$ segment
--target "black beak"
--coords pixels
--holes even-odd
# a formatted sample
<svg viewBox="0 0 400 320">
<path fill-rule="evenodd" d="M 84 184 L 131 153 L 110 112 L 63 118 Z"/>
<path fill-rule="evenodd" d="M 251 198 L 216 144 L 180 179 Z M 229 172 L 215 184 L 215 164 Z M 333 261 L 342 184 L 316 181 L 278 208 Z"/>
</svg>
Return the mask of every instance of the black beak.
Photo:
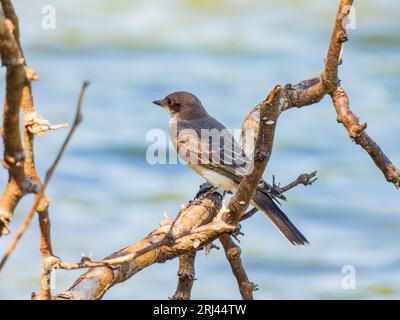
<svg viewBox="0 0 400 320">
<path fill-rule="evenodd" d="M 155 104 L 161 106 L 162 106 L 162 100 L 156 100 L 152 102 L 154 103 L 152 104 Z"/>
</svg>

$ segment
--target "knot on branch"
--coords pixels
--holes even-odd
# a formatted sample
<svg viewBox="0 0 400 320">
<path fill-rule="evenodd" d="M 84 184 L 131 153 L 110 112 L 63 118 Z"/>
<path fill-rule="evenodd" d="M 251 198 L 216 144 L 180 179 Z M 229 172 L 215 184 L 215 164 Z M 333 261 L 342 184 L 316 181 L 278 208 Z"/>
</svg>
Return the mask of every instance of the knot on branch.
<svg viewBox="0 0 400 320">
<path fill-rule="evenodd" d="M 5 19 L 0 26 L 0 49 L 2 58 L 2 62 L 3 66 L 22 66 L 25 62 L 18 44 L 14 36 L 15 27 L 10 19 Z"/>
<path fill-rule="evenodd" d="M 309 174 L 301 174 L 298 178 L 299 183 L 304 185 L 305 186 L 311 185 L 318 179 L 314 177 L 316 177 L 317 171 L 315 171 Z"/>
<path fill-rule="evenodd" d="M 263 162 L 264 161 L 268 158 L 270 157 L 270 152 L 268 152 L 265 150 L 258 150 L 258 151 L 255 155 L 255 161 L 259 162 Z"/>
<path fill-rule="evenodd" d="M 332 99 L 337 113 L 337 122 L 341 123 L 345 126 L 348 131 L 349 135 L 352 140 L 359 138 L 362 133 L 367 127 L 367 123 L 359 123 L 358 117 L 354 115 L 351 111 L 349 107 L 349 99 L 345 91 L 341 87 L 337 87 L 331 94 Z"/>
<path fill-rule="evenodd" d="M 259 289 L 258 285 L 252 282 L 248 281 L 244 282 L 243 283 L 243 289 L 248 291 L 249 292 L 253 292 L 259 290 Z"/>
<path fill-rule="evenodd" d="M 23 193 L 30 193 L 39 194 L 41 188 L 39 184 L 33 182 L 31 178 L 27 177 L 26 176 L 22 184 L 21 185 L 21 189 Z"/>
<path fill-rule="evenodd" d="M 8 171 L 13 172 L 24 168 L 25 158 L 25 153 L 22 149 L 21 151 L 17 151 L 10 153 L 5 153 L 4 158 L 2 162 L 3 165 Z M 16 177 L 18 181 L 18 186 L 23 194 L 30 193 L 36 193 L 36 194 L 40 192 L 40 186 L 32 181 L 32 179 L 26 176 Z"/>
<path fill-rule="evenodd" d="M 387 181 L 390 182 L 394 183 L 394 184 L 398 190 L 400 187 L 400 170 L 396 168 L 393 164 L 389 164 L 387 167 L 388 172 L 387 177 Z"/>
<path fill-rule="evenodd" d="M 68 291 L 64 292 L 60 292 L 58 295 L 57 293 L 57 300 L 73 300 L 77 299 L 76 295 L 72 292 Z"/>
<path fill-rule="evenodd" d="M 44 213 L 48 208 L 50 204 L 51 200 L 49 197 L 44 197 L 40 202 L 36 210 L 39 214 Z"/>
<path fill-rule="evenodd" d="M 311 185 L 318 179 L 316 176 L 318 171 L 314 171 L 309 174 L 305 173 L 298 176 L 298 178 L 294 181 L 283 187 L 280 187 L 280 184 L 275 182 L 275 176 L 273 176 L 273 188 L 275 193 L 282 194 L 295 187 L 296 187 L 301 184 L 305 186 Z M 286 200 L 286 198 L 285 197 L 281 198 Z"/>
<path fill-rule="evenodd" d="M 349 39 L 347 33 L 344 31 L 340 31 L 337 35 L 337 40 L 341 43 L 347 42 Z"/>
<path fill-rule="evenodd" d="M 3 165 L 7 170 L 14 166 L 17 167 L 23 167 L 24 165 L 25 157 L 25 153 L 22 149 L 21 151 L 16 151 L 11 154 L 9 153 L 5 153 L 3 163 Z"/>
<path fill-rule="evenodd" d="M 24 124 L 29 133 L 33 135 L 36 134 L 39 136 L 43 136 L 45 131 L 53 130 L 57 130 L 59 129 L 68 127 L 68 124 L 51 125 L 49 121 L 43 118 L 38 112 L 34 111 L 28 113 L 24 115 Z"/>
<path fill-rule="evenodd" d="M 82 254 L 80 262 L 82 264 L 86 264 L 92 262 L 92 261 L 91 257 L 86 255 L 82 253 Z"/>
<path fill-rule="evenodd" d="M 244 281 L 240 283 L 240 292 L 244 300 L 252 300 L 253 294 L 253 292 L 259 290 L 258 285 L 257 285 L 252 282 L 248 281 Z"/>
<path fill-rule="evenodd" d="M 327 93 L 331 94 L 332 93 L 336 91 L 340 84 L 340 80 L 339 79 L 331 80 L 327 79 L 327 78 L 324 74 L 322 77 L 322 82 Z"/>
<path fill-rule="evenodd" d="M 351 125 L 348 131 L 350 136 L 352 140 L 354 140 L 360 137 L 361 133 L 367 128 L 367 123 L 362 123 L 360 124 L 355 124 Z M 341 122 L 340 120 L 339 122 Z"/>
<path fill-rule="evenodd" d="M 280 111 L 282 112 L 289 109 L 293 107 L 299 108 L 316 103 L 322 100 L 322 99 L 326 93 L 326 91 L 322 83 L 321 75 L 310 79 L 304 80 L 295 85 L 290 84 L 286 84 L 283 88 L 281 92 L 279 101 Z"/>
<path fill-rule="evenodd" d="M 194 275 L 194 273 L 192 269 L 185 269 L 183 270 L 178 270 L 177 275 L 180 279 L 184 281 L 188 280 L 193 281 L 195 280 Z"/>
<path fill-rule="evenodd" d="M 60 258 L 56 257 L 57 256 L 49 255 L 51 256 L 47 256 L 43 261 L 44 265 L 44 267 L 47 271 L 51 271 L 54 269 L 59 269 L 60 267 L 61 262 Z"/>
<path fill-rule="evenodd" d="M 273 105 L 277 100 L 278 99 L 282 89 L 282 86 L 279 84 L 274 87 L 274 88 L 269 94 L 265 102 L 269 105 Z"/>
<path fill-rule="evenodd" d="M 0 235 L 7 235 L 10 233 L 9 224 L 9 223 L 11 219 L 11 213 L 4 210 L 1 210 L 0 213 Z"/>
<path fill-rule="evenodd" d="M 241 254 L 241 248 L 239 246 L 235 246 L 230 248 L 226 251 L 226 254 L 229 260 L 236 260 L 240 258 Z"/>
<path fill-rule="evenodd" d="M 24 68 L 27 81 L 30 81 L 28 82 L 39 80 L 39 77 L 36 71 L 32 68 L 28 66 L 25 66 Z"/>
</svg>

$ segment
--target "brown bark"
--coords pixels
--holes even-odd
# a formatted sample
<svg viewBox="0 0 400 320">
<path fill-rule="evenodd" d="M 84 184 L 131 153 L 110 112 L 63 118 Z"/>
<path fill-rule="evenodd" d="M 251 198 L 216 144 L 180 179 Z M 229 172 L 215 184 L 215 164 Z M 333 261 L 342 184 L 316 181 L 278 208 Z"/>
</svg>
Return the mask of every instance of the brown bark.
<svg viewBox="0 0 400 320">
<path fill-rule="evenodd" d="M 8 224 L 12 217 L 15 208 L 19 201 L 25 193 L 33 189 L 33 185 L 25 176 L 24 168 L 25 154 L 21 142 L 19 122 L 20 109 L 23 93 L 23 89 L 26 83 L 25 69 L 23 55 L 19 48 L 18 41 L 15 37 L 17 28 L 6 14 L 9 8 L 4 6 L 7 1 L 1 1 L 2 9 L 0 13 L 0 50 L 3 66 L 7 67 L 6 78 L 6 96 L 4 104 L 3 119 L 3 129 L 4 157 L 3 164 L 8 171 L 9 176 L 9 180 L 4 192 L 0 198 L 0 236 L 9 232 Z"/>
<path fill-rule="evenodd" d="M 248 277 L 242 263 L 241 256 L 241 250 L 239 246 L 235 244 L 231 237 L 231 236 L 225 234 L 219 238 L 224 249 L 226 257 L 230 264 L 231 269 L 237 281 L 239 289 L 241 295 L 243 300 L 253 300 L 253 291 L 257 290 L 257 286 L 253 283 L 249 281 Z"/>
<path fill-rule="evenodd" d="M 278 84 L 271 92 L 267 98 L 249 113 L 255 115 L 254 110 L 257 110 L 258 118 L 259 116 L 258 122 L 252 122 L 253 128 L 246 128 L 258 132 L 257 133 L 253 158 L 254 164 L 250 173 L 242 179 L 237 191 L 231 199 L 228 205 L 228 212 L 226 215 L 226 222 L 230 224 L 237 224 L 247 208 L 252 198 L 258 184 L 262 176 L 270 158 L 272 151 L 276 126 L 276 123 L 280 113 L 278 97 L 281 90 L 281 88 Z M 254 130 L 254 127 L 259 129 L 258 130 Z"/>
<path fill-rule="evenodd" d="M 8 232 L 8 224 L 12 217 L 13 212 L 19 201 L 26 193 L 33 192 L 38 193 L 41 180 L 36 170 L 34 158 L 34 134 L 40 134 L 45 130 L 57 129 L 61 126 L 52 126 L 40 117 L 34 107 L 31 85 L 31 81 L 39 79 L 34 69 L 27 67 L 20 41 L 18 17 L 10 0 L 1 0 L 2 18 L 3 23 L 0 32 L 2 46 L 1 53 L 3 64 L 7 67 L 6 88 L 6 97 L 3 121 L 4 127 L 3 136 L 5 147 L 5 162 L 9 170 L 10 180 L 0 200 L 0 235 Z M 51 298 L 49 279 L 45 261 L 52 256 L 50 229 L 50 219 L 48 209 L 49 201 L 43 194 L 43 199 L 38 202 L 39 223 L 41 232 L 40 237 L 40 244 L 43 266 L 41 293 L 41 299 L 47 299 Z M 9 155 L 18 152 L 23 156 L 15 173 L 12 164 L 16 161 L 9 161 Z M 24 112 L 23 146 L 22 150 L 19 126 L 20 106 Z M 43 129 L 43 124 L 48 125 Z"/>
<path fill-rule="evenodd" d="M 188 253 L 184 255 L 179 256 L 179 267 L 177 275 L 178 275 L 178 282 L 176 290 L 174 294 L 171 299 L 174 300 L 190 300 L 192 287 L 195 280 L 195 262 L 196 252 L 194 251 Z"/>
</svg>

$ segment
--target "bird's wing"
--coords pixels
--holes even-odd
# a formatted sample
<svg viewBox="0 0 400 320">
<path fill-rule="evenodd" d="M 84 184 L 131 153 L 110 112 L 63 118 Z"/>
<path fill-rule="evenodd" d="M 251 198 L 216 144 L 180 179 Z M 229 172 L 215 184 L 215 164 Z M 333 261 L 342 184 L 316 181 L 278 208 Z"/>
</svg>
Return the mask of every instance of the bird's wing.
<svg viewBox="0 0 400 320">
<path fill-rule="evenodd" d="M 214 170 L 226 176 L 239 183 L 242 177 L 246 175 L 251 169 L 252 161 L 244 152 L 240 145 L 236 142 L 231 132 L 216 120 L 212 118 L 202 119 L 188 121 L 178 121 L 175 138 L 171 137 L 180 156 L 187 162 L 193 164 L 199 164 L 209 169 Z M 173 134 L 170 127 L 170 134 Z"/>
</svg>

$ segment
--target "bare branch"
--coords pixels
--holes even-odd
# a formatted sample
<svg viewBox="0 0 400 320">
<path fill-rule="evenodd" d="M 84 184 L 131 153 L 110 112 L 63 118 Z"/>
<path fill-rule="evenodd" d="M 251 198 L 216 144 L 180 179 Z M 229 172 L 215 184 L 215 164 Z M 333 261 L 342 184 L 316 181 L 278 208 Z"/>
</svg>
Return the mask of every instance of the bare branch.
<svg viewBox="0 0 400 320">
<path fill-rule="evenodd" d="M 178 283 L 175 294 L 172 296 L 171 300 L 190 300 L 192 287 L 195 280 L 195 265 L 194 267 L 196 252 L 194 251 L 179 257 L 179 265 L 178 274 L 179 280 L 178 278 Z"/>
<path fill-rule="evenodd" d="M 379 146 L 365 131 L 367 124 L 365 123 L 360 123 L 358 117 L 349 109 L 349 99 L 345 91 L 339 86 L 331 94 L 334 106 L 337 113 L 337 122 L 342 123 L 348 132 L 350 137 L 354 142 L 362 147 L 370 156 L 376 165 L 383 173 L 387 181 L 393 183 L 398 188 L 400 188 L 400 171 L 383 152 Z"/>
<path fill-rule="evenodd" d="M 6 80 L 6 97 L 4 105 L 3 120 L 4 164 L 9 174 L 9 180 L 4 192 L 0 198 L 0 236 L 9 232 L 8 224 L 11 219 L 15 208 L 19 201 L 26 192 L 38 192 L 38 186 L 34 184 L 25 174 L 24 169 L 25 154 L 22 146 L 20 132 L 19 121 L 20 107 L 23 96 L 23 90 L 27 82 L 23 56 L 22 52 L 20 49 L 17 30 L 18 26 L 14 24 L 7 14 L 13 6 L 9 1 L 1 1 L 0 24 L 0 51 L 3 65 L 7 67 Z"/>
<path fill-rule="evenodd" d="M 326 89 L 327 93 L 332 93 L 336 89 L 339 84 L 338 71 L 339 64 L 341 64 L 341 56 L 343 49 L 343 43 L 347 41 L 348 37 L 345 29 L 353 2 L 353 0 L 341 0 L 339 3 L 338 9 L 332 33 L 328 50 L 327 55 L 325 59 L 325 66 L 322 77 L 324 85 Z"/>
<path fill-rule="evenodd" d="M 383 173 L 387 181 L 393 183 L 398 189 L 400 186 L 400 171 L 383 152 L 377 143 L 365 133 L 366 123 L 359 123 L 358 117 L 353 114 L 349 107 L 349 100 L 344 90 L 340 85 L 338 70 L 339 66 L 342 62 L 343 43 L 349 40 L 346 31 L 346 26 L 353 0 L 340 0 L 332 33 L 323 71 L 320 76 L 307 80 L 302 81 L 296 85 L 289 84 L 283 87 L 281 91 L 278 99 L 281 111 L 285 111 L 294 107 L 298 108 L 317 103 L 327 94 L 331 96 L 337 115 L 337 121 L 343 124 L 347 130 L 351 139 L 361 146 L 370 156 L 376 165 Z M 260 122 L 259 115 L 260 104 L 247 116 L 242 125 L 242 137 L 245 137 L 244 133 L 249 132 L 249 128 L 255 128 L 253 140 L 258 134 L 256 123 Z M 248 141 L 244 141 L 245 146 Z"/>
<path fill-rule="evenodd" d="M 24 118 L 24 125 L 31 134 L 36 134 L 40 136 L 41 136 L 47 131 L 53 130 L 57 130 L 68 127 L 68 124 L 65 123 L 57 125 L 51 125 L 49 121 L 43 118 L 37 111 L 35 111 L 31 112 L 25 113 Z"/>
<path fill-rule="evenodd" d="M 253 283 L 249 281 L 248 277 L 244 269 L 241 259 L 241 250 L 239 246 L 235 244 L 230 235 L 223 235 L 219 238 L 224 249 L 226 257 L 230 264 L 233 273 L 237 281 L 239 289 L 242 299 L 247 300 L 253 300 L 253 291 L 257 290 L 257 286 Z"/>
<path fill-rule="evenodd" d="M 19 25 L 17 16 L 10 0 L 1 0 L 1 14 L 2 20 L 7 17 L 4 24 L 5 28 L 1 24 L 2 39 L 7 38 L 6 42 L 2 42 L 3 47 L 2 54 L 3 64 L 7 66 L 18 66 L 22 78 L 22 68 L 19 66 L 23 65 L 25 79 L 23 84 L 20 104 L 24 113 L 24 140 L 23 144 L 25 155 L 24 168 L 24 173 L 34 183 L 33 190 L 37 193 L 41 184 L 41 180 L 37 172 L 34 159 L 34 133 L 40 134 L 46 129 L 50 130 L 59 128 L 61 126 L 52 126 L 38 114 L 34 107 L 33 100 L 32 91 L 30 82 L 40 79 L 35 70 L 26 65 L 19 37 Z M 50 277 L 47 268 L 47 262 L 52 255 L 50 228 L 50 220 L 48 210 L 49 199 L 45 198 L 40 204 L 37 211 L 39 215 L 40 235 L 40 247 L 42 255 L 42 274 L 40 299 L 51 299 L 50 284 Z M 11 218 L 13 212 L 20 199 L 24 194 L 24 190 L 16 189 L 13 180 L 10 181 L 0 201 L 0 206 L 2 214 L 0 212 L 0 234 L 8 232 L 8 223 Z M 18 107 L 18 117 L 19 115 L 19 105 Z M 4 112 L 7 113 L 6 107 Z"/>
<path fill-rule="evenodd" d="M 252 110 L 246 119 L 256 119 L 253 121 L 248 121 L 245 128 L 241 130 L 257 131 L 254 129 L 258 128 L 255 138 L 256 140 L 254 152 L 254 164 L 250 173 L 242 179 L 236 192 L 231 199 L 228 205 L 228 213 L 224 220 L 229 224 L 235 225 L 239 222 L 240 218 L 248 206 L 270 158 L 272 150 L 277 120 L 280 114 L 279 104 L 277 100 L 282 89 L 278 84 L 271 92 L 266 99 Z M 252 118 L 258 116 L 258 119 Z"/>
<path fill-rule="evenodd" d="M 308 174 L 303 174 L 299 175 L 297 179 L 294 181 L 283 187 L 280 187 L 278 183 L 277 185 L 275 182 L 275 177 L 273 180 L 273 187 L 279 191 L 277 192 L 284 193 L 293 188 L 301 184 L 305 186 L 312 185 L 318 178 L 316 177 L 317 173 L 317 171 L 313 171 L 312 173 Z"/>
</svg>

